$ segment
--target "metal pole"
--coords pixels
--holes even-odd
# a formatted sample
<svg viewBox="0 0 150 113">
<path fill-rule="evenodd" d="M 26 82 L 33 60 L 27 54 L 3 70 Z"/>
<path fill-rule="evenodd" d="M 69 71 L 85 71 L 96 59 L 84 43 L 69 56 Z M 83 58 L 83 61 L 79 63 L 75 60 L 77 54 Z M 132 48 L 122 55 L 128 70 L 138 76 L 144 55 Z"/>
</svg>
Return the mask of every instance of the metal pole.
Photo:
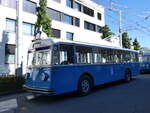
<svg viewBox="0 0 150 113">
<path fill-rule="evenodd" d="M 22 75 L 22 65 L 23 61 L 22 63 L 23 55 L 23 47 L 22 43 L 23 45 L 22 40 L 22 9 L 23 1 L 21 0 L 17 0 L 17 4 L 16 17 L 16 23 L 17 21 L 16 30 L 16 56 L 15 60 L 16 64 L 16 75 Z"/>
<path fill-rule="evenodd" d="M 120 9 L 119 14 L 119 33 L 120 43 L 121 48 L 122 46 L 122 11 Z"/>
<path fill-rule="evenodd" d="M 112 0 L 109 0 L 109 6 L 111 10 L 112 7 Z"/>
<path fill-rule="evenodd" d="M 110 9 L 108 10 L 113 11 L 119 13 L 119 39 L 120 47 L 122 47 L 122 11 L 121 10 L 117 10 L 112 8 L 112 0 L 109 0 Z"/>
</svg>

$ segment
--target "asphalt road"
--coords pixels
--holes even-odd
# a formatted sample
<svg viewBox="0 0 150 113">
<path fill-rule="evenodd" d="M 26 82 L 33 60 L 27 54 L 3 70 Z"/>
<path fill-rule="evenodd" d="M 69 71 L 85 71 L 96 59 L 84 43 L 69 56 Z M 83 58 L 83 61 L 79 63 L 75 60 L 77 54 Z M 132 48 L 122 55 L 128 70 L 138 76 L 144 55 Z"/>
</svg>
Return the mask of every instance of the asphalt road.
<svg viewBox="0 0 150 113">
<path fill-rule="evenodd" d="M 35 97 L 25 94 L 16 95 L 9 97 L 1 98 L 0 101 L 0 113 L 150 113 L 150 75 L 141 75 L 136 77 L 129 83 L 125 83 L 121 81 L 97 87 L 94 90 L 90 95 L 84 97 L 80 97 L 73 93 L 62 95 L 50 97 L 46 97 L 38 96 L 40 97 Z M 10 108 L 6 107 L 5 106 L 10 106 L 8 107 Z"/>
</svg>

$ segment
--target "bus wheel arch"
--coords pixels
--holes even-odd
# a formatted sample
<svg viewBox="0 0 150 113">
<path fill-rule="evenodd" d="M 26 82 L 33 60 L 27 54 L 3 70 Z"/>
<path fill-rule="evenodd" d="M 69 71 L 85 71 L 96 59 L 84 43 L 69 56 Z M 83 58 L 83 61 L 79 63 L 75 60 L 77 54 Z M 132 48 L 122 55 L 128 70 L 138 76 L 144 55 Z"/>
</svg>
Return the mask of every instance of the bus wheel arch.
<svg viewBox="0 0 150 113">
<path fill-rule="evenodd" d="M 124 77 L 125 82 L 130 82 L 132 79 L 132 72 L 130 68 L 126 68 L 124 73 L 125 75 L 124 74 L 125 78 Z"/>
<path fill-rule="evenodd" d="M 92 89 L 94 85 L 94 81 L 92 76 L 88 73 L 83 73 L 80 77 L 78 81 L 77 87 L 77 91 L 79 95 L 83 96 L 87 95 L 91 92 L 91 88 Z"/>
</svg>

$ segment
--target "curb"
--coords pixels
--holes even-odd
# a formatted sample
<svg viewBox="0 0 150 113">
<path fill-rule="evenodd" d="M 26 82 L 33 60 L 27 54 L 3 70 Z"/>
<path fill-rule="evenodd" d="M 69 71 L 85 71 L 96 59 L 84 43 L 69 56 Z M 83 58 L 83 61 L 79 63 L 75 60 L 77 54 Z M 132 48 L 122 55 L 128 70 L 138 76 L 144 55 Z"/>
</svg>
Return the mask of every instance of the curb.
<svg viewBox="0 0 150 113">
<path fill-rule="evenodd" d="M 2 97 L 11 95 L 23 93 L 26 91 L 22 89 L 22 90 L 11 91 L 5 92 L 0 93 L 0 98 L 2 98 Z"/>
</svg>

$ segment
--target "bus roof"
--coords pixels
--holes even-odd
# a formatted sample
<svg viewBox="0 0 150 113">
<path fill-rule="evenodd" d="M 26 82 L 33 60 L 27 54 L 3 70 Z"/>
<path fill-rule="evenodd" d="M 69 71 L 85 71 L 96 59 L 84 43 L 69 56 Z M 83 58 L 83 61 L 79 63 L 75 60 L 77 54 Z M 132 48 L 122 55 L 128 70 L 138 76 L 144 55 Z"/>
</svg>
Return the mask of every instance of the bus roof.
<svg viewBox="0 0 150 113">
<path fill-rule="evenodd" d="M 75 41 L 67 40 L 59 39 L 51 37 L 51 38 L 38 39 L 31 41 L 34 43 L 36 43 L 41 42 L 42 44 L 42 46 L 46 46 L 56 44 L 58 43 L 63 44 L 70 44 L 83 45 L 87 46 L 98 47 L 110 49 L 122 50 L 134 52 L 139 52 L 134 50 L 118 47 L 110 46 L 108 46 L 99 44 L 91 43 L 83 42 Z"/>
</svg>

